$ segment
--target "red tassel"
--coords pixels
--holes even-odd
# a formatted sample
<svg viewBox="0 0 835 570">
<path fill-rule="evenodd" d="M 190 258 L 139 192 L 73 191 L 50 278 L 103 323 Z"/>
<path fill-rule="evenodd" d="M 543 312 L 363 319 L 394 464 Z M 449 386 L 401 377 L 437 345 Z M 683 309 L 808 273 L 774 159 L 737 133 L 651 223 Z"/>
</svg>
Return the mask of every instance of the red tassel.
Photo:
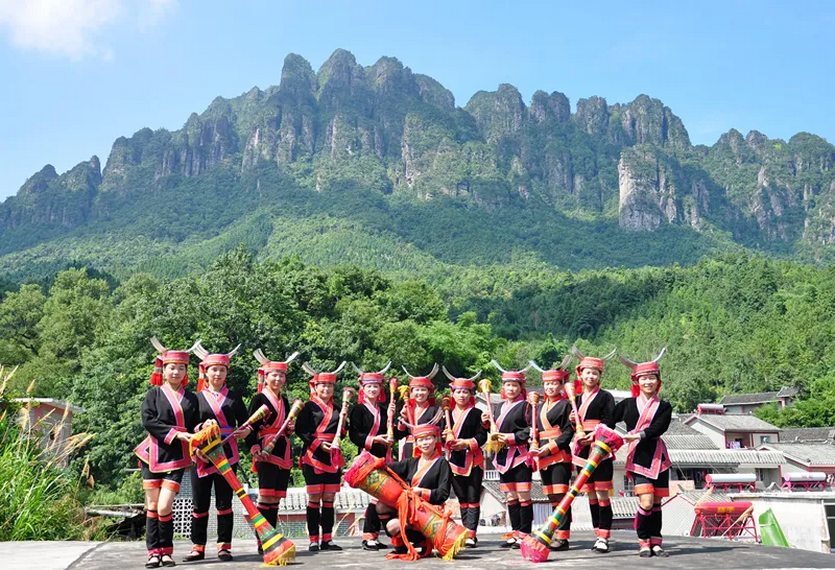
<svg viewBox="0 0 835 570">
<path fill-rule="evenodd" d="M 189 381 L 188 373 L 187 375 L 186 373 L 182 382 L 182 386 L 187 386 Z"/>
<path fill-rule="evenodd" d="M 640 388 L 638 384 L 639 383 L 633 383 L 631 386 L 631 394 L 633 398 L 637 398 L 640 394 Z"/>
<path fill-rule="evenodd" d="M 201 363 L 198 367 L 199 373 L 197 387 L 197 392 L 200 392 L 205 389 L 206 385 L 205 372 L 205 366 Z"/>
<path fill-rule="evenodd" d="M 155 366 L 150 381 L 151 385 L 156 386 L 163 386 L 163 362 L 161 357 L 157 356 L 155 360 Z"/>
</svg>

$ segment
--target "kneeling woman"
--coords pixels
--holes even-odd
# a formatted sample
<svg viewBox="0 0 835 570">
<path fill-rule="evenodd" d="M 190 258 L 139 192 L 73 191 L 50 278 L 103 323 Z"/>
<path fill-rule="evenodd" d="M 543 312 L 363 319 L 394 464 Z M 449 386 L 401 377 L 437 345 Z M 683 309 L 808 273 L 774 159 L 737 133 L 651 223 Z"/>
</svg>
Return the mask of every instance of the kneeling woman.
<svg viewBox="0 0 835 570">
<path fill-rule="evenodd" d="M 165 349 L 155 337 L 150 340 L 159 353 L 151 379 L 152 388 L 148 392 L 142 405 L 142 423 L 149 436 L 134 450 L 141 462 L 146 511 L 146 545 L 149 553 L 146 568 L 176 565 L 172 557 L 174 526 L 172 509 L 185 469 L 192 464 L 189 448 L 190 438 L 199 420 L 199 407 L 196 395 L 184 389 L 188 381 L 187 370 L 190 351 L 175 351 Z"/>
<path fill-rule="evenodd" d="M 412 487 L 413 491 L 424 500 L 434 505 L 443 505 L 449 497 L 452 474 L 450 467 L 441 451 L 440 431 L 435 423 L 410 426 L 420 457 L 413 457 L 389 464 L 389 468 Z M 408 548 L 401 539 L 401 527 L 407 522 L 392 517 L 386 524 L 386 531 L 392 538 L 394 549 L 389 556 L 396 556 L 408 554 Z M 421 557 L 431 555 L 432 545 L 422 533 L 406 525 L 406 534 L 410 542 L 422 548 Z M 397 515 L 396 511 L 382 503 L 378 503 L 377 508 L 380 513 Z"/>
</svg>

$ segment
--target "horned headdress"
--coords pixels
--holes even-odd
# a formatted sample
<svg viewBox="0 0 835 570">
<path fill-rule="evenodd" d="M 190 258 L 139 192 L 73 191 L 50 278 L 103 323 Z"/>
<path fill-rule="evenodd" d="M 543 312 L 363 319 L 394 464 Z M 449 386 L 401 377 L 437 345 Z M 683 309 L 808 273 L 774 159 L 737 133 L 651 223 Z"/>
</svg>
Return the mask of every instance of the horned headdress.
<svg viewBox="0 0 835 570">
<path fill-rule="evenodd" d="M 435 405 L 435 396 L 434 398 L 435 387 L 432 380 L 440 369 L 436 362 L 430 372 L 424 376 L 412 376 L 404 365 L 402 368 L 404 372 L 410 379 L 408 386 L 401 387 L 401 399 L 405 393 L 416 387 L 424 387 L 428 389 L 430 393 L 429 401 L 431 405 Z"/>
<path fill-rule="evenodd" d="M 576 375 L 575 384 L 575 391 L 580 394 L 582 387 L 580 377 L 582 370 L 586 368 L 592 368 L 597 369 L 602 375 L 605 363 L 617 354 L 617 349 L 613 349 L 610 353 L 602 357 L 592 357 L 583 355 L 575 344 L 571 348 L 571 353 L 579 359 L 580 361 L 575 370 Z"/>
<path fill-rule="evenodd" d="M 469 390 L 474 393 L 476 389 L 475 381 L 481 376 L 482 372 L 480 369 L 472 378 L 460 378 L 454 377 L 443 365 L 442 370 L 445 376 L 451 381 L 450 385 L 450 390 L 463 389 Z"/>
<path fill-rule="evenodd" d="M 548 381 L 567 381 L 570 376 L 570 372 L 566 369 L 572 358 L 572 354 L 568 353 L 557 367 L 553 369 L 544 370 L 538 366 L 536 362 L 532 360 L 529 361 L 529 365 L 541 373 L 543 382 Z"/>
<path fill-rule="evenodd" d="M 260 348 L 254 351 L 253 355 L 257 361 L 261 364 L 257 372 L 258 376 L 258 393 L 262 393 L 265 376 L 271 371 L 279 371 L 286 374 L 288 370 L 288 365 L 299 355 L 298 351 L 294 352 L 285 361 L 272 361 L 268 359 Z"/>
<path fill-rule="evenodd" d="M 520 382 L 522 398 L 527 398 L 526 383 L 526 378 L 525 373 L 531 368 L 530 364 L 526 367 L 520 370 L 505 370 L 494 358 L 491 362 L 495 368 L 501 371 L 502 387 L 500 394 L 502 399 L 506 399 L 504 387 L 504 382 Z"/>
<path fill-rule="evenodd" d="M 435 449 L 438 454 L 442 452 L 442 444 L 439 423 L 445 411 L 439 407 L 434 417 L 426 423 L 422 424 L 412 424 L 402 420 L 401 423 L 407 427 L 410 433 L 416 440 L 421 437 L 427 435 L 434 435 L 436 438 L 436 445 Z M 416 457 L 420 455 L 416 445 L 413 448 L 413 455 Z"/>
<path fill-rule="evenodd" d="M 335 384 L 337 375 L 345 366 L 348 363 L 344 360 L 333 372 L 318 372 L 307 362 L 303 363 L 302 367 L 311 377 L 309 383 L 311 394 L 315 391 L 316 384 L 321 383 L 326 383 Z"/>
<path fill-rule="evenodd" d="M 358 380 L 360 388 L 367 384 L 371 384 L 376 383 L 381 385 L 381 389 L 380 394 L 377 400 L 377 403 L 385 402 L 385 391 L 382 387 L 385 378 L 385 374 L 391 366 L 391 362 L 390 360 L 384 368 L 376 372 L 365 372 L 358 367 L 357 367 L 355 363 L 351 362 L 353 368 L 359 376 Z M 359 404 L 364 402 L 364 395 L 361 389 L 358 400 Z"/>
<path fill-rule="evenodd" d="M 619 356 L 619 361 L 632 370 L 631 378 L 632 382 L 631 391 L 633 397 L 637 397 L 640 392 L 638 381 L 641 376 L 650 375 L 656 375 L 658 379 L 658 385 L 656 393 L 660 390 L 661 384 L 661 377 L 660 368 L 657 362 L 666 354 L 666 345 L 654 359 L 646 362 L 636 362 L 623 356 Z"/>
<path fill-rule="evenodd" d="M 239 343 L 233 350 L 226 354 L 220 353 L 209 353 L 202 345 L 199 339 L 193 349 L 194 354 L 198 356 L 201 360 L 198 369 L 199 373 L 197 389 L 198 393 L 206 387 L 206 372 L 209 367 L 217 365 L 225 366 L 228 370 L 232 358 L 237 354 L 241 346 Z"/>
<path fill-rule="evenodd" d="M 200 339 L 190 348 L 186 350 L 172 350 L 166 349 L 155 335 L 149 340 L 159 354 L 155 357 L 155 366 L 150 381 L 153 386 L 163 386 L 163 369 L 166 364 L 171 363 L 189 364 L 189 354 L 200 344 Z M 182 383 L 184 387 L 188 382 L 188 374 L 186 373 Z"/>
</svg>

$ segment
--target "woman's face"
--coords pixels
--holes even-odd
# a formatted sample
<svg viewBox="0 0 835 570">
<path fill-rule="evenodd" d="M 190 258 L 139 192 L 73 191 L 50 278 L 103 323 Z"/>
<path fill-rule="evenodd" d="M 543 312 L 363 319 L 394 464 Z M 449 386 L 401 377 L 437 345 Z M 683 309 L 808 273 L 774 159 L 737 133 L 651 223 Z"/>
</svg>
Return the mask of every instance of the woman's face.
<svg viewBox="0 0 835 570">
<path fill-rule="evenodd" d="M 556 398 L 558 395 L 562 393 L 564 386 L 564 382 L 556 380 L 543 381 L 544 391 L 547 396 L 552 399 Z"/>
<path fill-rule="evenodd" d="M 286 375 L 283 371 L 277 370 L 272 370 L 267 373 L 265 378 L 265 382 L 268 388 L 275 393 L 279 393 L 281 389 L 282 389 L 286 382 Z"/>
<path fill-rule="evenodd" d="M 581 370 L 581 380 L 584 386 L 588 388 L 592 389 L 598 385 L 600 380 L 601 374 L 599 370 L 595 368 L 588 367 Z"/>
<path fill-rule="evenodd" d="M 452 394 L 455 401 L 457 405 L 461 407 L 465 407 L 469 402 L 472 396 L 472 394 L 470 390 L 460 388 L 453 390 Z"/>
<path fill-rule="evenodd" d="M 430 393 L 428 387 L 417 386 L 413 388 L 412 387 L 411 392 L 412 398 L 419 404 L 425 403 L 428 399 Z"/>
<path fill-rule="evenodd" d="M 416 445 L 423 455 L 431 455 L 434 451 L 436 445 L 437 439 L 435 435 L 424 435 L 416 438 Z"/>
<path fill-rule="evenodd" d="M 508 400 L 513 400 L 517 398 L 521 392 L 521 383 L 514 381 L 504 381 L 503 384 L 503 388 L 506 396 Z"/>
<path fill-rule="evenodd" d="M 163 374 L 166 381 L 168 383 L 173 387 L 178 388 L 182 382 L 187 372 L 187 366 L 183 363 L 170 362 L 165 365 L 163 370 Z"/>
<path fill-rule="evenodd" d="M 652 397 L 657 392 L 659 384 L 658 376 L 654 374 L 639 376 L 638 382 L 641 393 L 648 397 Z"/>
<path fill-rule="evenodd" d="M 381 384 L 377 383 L 368 383 L 363 385 L 362 389 L 366 398 L 367 399 L 372 402 L 376 402 L 380 394 L 381 388 Z"/>
<path fill-rule="evenodd" d="M 207 369 L 206 374 L 209 381 L 209 385 L 212 390 L 216 392 L 220 391 L 225 383 L 228 372 L 227 367 L 222 365 L 212 365 Z"/>
<path fill-rule="evenodd" d="M 334 390 L 334 383 L 320 382 L 316 384 L 315 389 L 317 397 L 324 401 L 328 401 L 333 398 Z"/>
</svg>

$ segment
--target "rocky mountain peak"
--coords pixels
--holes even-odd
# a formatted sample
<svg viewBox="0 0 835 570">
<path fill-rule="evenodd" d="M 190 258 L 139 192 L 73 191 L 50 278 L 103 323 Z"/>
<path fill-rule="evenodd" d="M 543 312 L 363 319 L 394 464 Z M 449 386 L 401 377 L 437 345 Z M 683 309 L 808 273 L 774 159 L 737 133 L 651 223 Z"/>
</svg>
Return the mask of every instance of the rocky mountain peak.
<svg viewBox="0 0 835 570">
<path fill-rule="evenodd" d="M 310 64 L 306 59 L 299 55 L 292 53 L 285 57 L 281 74 L 281 79 L 279 88 L 280 92 L 289 94 L 299 98 L 313 95 L 316 91 L 318 86 L 316 76 Z"/>
<path fill-rule="evenodd" d="M 549 95 L 545 91 L 538 90 L 533 95 L 529 109 L 529 117 L 535 124 L 540 124 L 551 120 L 562 123 L 568 122 L 571 116 L 570 103 L 566 95 L 559 92 L 554 92 Z"/>
<path fill-rule="evenodd" d="M 508 84 L 501 84 L 496 92 L 480 91 L 473 96 L 464 108 L 475 118 L 476 123 L 488 142 L 496 142 L 507 136 L 512 136 L 520 132 L 524 123 L 526 109 L 520 93 L 515 86 Z"/>
</svg>

